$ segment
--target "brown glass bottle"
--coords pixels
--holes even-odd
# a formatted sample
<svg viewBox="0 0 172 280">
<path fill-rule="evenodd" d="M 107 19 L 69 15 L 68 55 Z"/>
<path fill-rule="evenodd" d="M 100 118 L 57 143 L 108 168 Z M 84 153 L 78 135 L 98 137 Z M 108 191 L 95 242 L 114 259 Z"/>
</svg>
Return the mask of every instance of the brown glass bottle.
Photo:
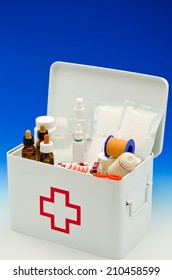
<svg viewBox="0 0 172 280">
<path fill-rule="evenodd" d="M 22 157 L 27 159 L 36 160 L 36 148 L 34 146 L 34 139 L 32 135 L 31 137 L 31 132 L 30 130 L 26 130 L 25 136 L 23 138 L 23 142 L 24 146 L 22 150 Z"/>
<path fill-rule="evenodd" d="M 54 165 L 54 156 L 52 152 L 50 153 L 40 153 L 40 161 L 48 164 Z"/>
<path fill-rule="evenodd" d="M 40 144 L 40 162 L 43 162 L 49 164 L 54 165 L 54 159 L 53 148 L 53 144 L 50 140 L 49 142 L 49 136 L 50 135 L 46 134 L 44 136 L 44 142 L 43 140 Z"/>
<path fill-rule="evenodd" d="M 37 136 L 38 140 L 36 144 L 36 157 L 37 161 L 40 161 L 40 144 L 43 140 L 44 142 L 44 135 L 47 134 L 48 134 L 48 132 L 45 128 L 45 125 L 44 124 L 40 124 L 40 128 L 37 132 Z"/>
</svg>

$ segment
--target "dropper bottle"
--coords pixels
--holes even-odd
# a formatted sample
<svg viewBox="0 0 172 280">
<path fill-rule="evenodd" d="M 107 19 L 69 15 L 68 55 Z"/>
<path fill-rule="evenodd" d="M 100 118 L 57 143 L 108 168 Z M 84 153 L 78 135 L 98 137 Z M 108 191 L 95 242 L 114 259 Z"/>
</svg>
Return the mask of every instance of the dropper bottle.
<svg viewBox="0 0 172 280">
<path fill-rule="evenodd" d="M 40 161 L 40 144 L 43 140 L 44 142 L 44 135 L 47 134 L 48 134 L 48 130 L 45 129 L 45 124 L 40 124 L 40 128 L 37 132 L 37 138 L 38 140 L 36 144 L 36 153 L 37 161 Z"/>
<path fill-rule="evenodd" d="M 73 145 L 73 162 L 78 162 L 76 163 L 83 162 L 84 162 L 85 159 L 84 154 L 84 147 L 83 132 L 81 128 L 81 125 L 79 124 L 77 124 L 74 134 Z"/>
<path fill-rule="evenodd" d="M 85 114 L 85 109 L 83 99 L 83 98 L 78 97 L 80 98 L 76 98 L 74 107 L 73 112 L 73 116 L 69 118 L 69 132 L 73 134 L 73 136 L 77 125 L 78 124 L 80 124 L 81 128 L 83 132 L 83 139 L 87 141 L 90 137 L 90 126 L 89 121 Z"/>
<path fill-rule="evenodd" d="M 30 130 L 26 130 L 25 135 L 23 138 L 23 142 L 24 146 L 22 150 L 22 157 L 28 159 L 36 160 L 36 149 L 34 145 L 34 137 L 31 135 L 31 131 Z"/>
<path fill-rule="evenodd" d="M 43 162 L 49 164 L 54 165 L 54 160 L 53 147 L 53 143 L 49 140 L 49 136 L 50 135 L 46 134 L 44 136 L 44 142 L 43 140 L 40 144 L 40 162 Z"/>
</svg>

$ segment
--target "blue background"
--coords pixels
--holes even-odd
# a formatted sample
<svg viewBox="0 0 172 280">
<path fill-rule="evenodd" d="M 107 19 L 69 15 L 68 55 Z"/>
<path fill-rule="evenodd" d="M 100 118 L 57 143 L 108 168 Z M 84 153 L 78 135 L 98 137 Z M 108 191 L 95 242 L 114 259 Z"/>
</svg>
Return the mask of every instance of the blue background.
<svg viewBox="0 0 172 280">
<path fill-rule="evenodd" d="M 19 1 L 0 1 L 0 95 L 1 99 L 0 120 L 1 127 L 0 142 L 0 169 L 1 191 L 6 195 L 7 189 L 6 151 L 21 143 L 25 130 L 29 129 L 33 130 L 35 119 L 38 115 L 46 114 L 49 72 L 50 65 L 56 60 L 120 69 L 165 77 L 172 85 L 172 10 L 170 1 L 164 0 L 125 1 L 107 0 L 85 0 L 81 1 L 77 0 Z M 167 115 L 164 145 L 163 153 L 155 160 L 154 173 L 155 186 L 154 191 L 154 199 L 160 199 L 162 192 L 165 193 L 170 205 L 171 185 L 171 161 L 172 157 L 171 146 L 171 116 L 172 100 L 170 87 Z"/>
</svg>

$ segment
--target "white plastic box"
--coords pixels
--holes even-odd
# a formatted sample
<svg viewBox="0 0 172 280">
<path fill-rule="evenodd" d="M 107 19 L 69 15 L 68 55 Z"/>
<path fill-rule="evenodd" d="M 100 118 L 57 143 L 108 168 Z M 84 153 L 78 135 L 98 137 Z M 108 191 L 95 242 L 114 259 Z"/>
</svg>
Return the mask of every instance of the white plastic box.
<svg viewBox="0 0 172 280">
<path fill-rule="evenodd" d="M 50 70 L 50 76 L 47 114 L 56 117 L 72 115 L 72 108 L 75 100 L 78 96 L 83 98 L 88 115 L 93 118 L 95 100 L 118 101 L 128 99 L 140 103 L 154 106 L 164 110 L 164 114 L 157 132 L 152 154 L 140 164 L 137 168 L 127 175 L 120 181 L 99 178 L 86 174 L 53 166 L 38 162 L 21 158 L 21 145 L 8 152 L 8 176 L 11 229 L 53 241 L 68 246 L 80 249 L 112 259 L 118 259 L 123 257 L 149 232 L 151 223 L 152 189 L 153 161 L 154 157 L 159 155 L 162 149 L 165 123 L 168 88 L 168 84 L 166 80 L 160 77 L 102 68 L 58 62 L 54 62 Z"/>
</svg>

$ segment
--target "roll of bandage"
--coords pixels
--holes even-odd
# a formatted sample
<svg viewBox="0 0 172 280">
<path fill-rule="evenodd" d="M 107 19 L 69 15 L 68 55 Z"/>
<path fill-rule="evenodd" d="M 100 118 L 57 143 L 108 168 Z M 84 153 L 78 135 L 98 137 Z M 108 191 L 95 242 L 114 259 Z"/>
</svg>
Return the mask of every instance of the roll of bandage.
<svg viewBox="0 0 172 280">
<path fill-rule="evenodd" d="M 108 173 L 119 175 L 123 177 L 130 172 L 136 167 L 138 163 L 137 164 L 137 159 L 135 155 L 129 152 L 126 152 L 124 153 L 118 157 L 118 159 L 111 164 L 108 170 Z"/>
<path fill-rule="evenodd" d="M 106 156 L 107 157 L 112 157 L 117 158 L 122 154 L 126 152 L 129 152 L 134 154 L 135 148 L 135 143 L 133 139 L 127 140 L 125 140 L 113 137 L 111 134 L 106 140 L 104 146 L 104 153 Z"/>
<path fill-rule="evenodd" d="M 106 172 L 111 164 L 116 160 L 115 158 L 111 157 L 106 157 L 103 152 L 101 153 L 100 153 L 98 157 L 99 167 L 98 169 L 102 172 Z"/>
</svg>

